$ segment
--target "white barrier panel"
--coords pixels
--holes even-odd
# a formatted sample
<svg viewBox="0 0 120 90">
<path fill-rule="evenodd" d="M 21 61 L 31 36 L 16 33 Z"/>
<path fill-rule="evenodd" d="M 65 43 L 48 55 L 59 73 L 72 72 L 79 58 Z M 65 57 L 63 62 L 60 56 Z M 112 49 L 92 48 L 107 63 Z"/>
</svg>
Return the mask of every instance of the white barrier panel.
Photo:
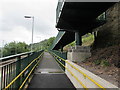
<svg viewBox="0 0 120 90">
<path fill-rule="evenodd" d="M 72 65 L 81 71 L 93 80 L 103 87 L 107 89 L 105 90 L 109 89 L 110 90 L 114 90 L 112 89 L 117 90 L 118 90 L 118 87 L 105 80 L 94 74 L 89 71 L 74 63 L 68 60 L 65 62 L 69 62 L 65 64 L 67 65 L 66 66 L 80 81 L 88 88 L 96 88 L 98 90 L 98 88 L 101 88 L 97 86 L 99 85 L 97 85 L 86 77 L 71 66 L 70 67 L 70 63 Z M 68 77 L 76 88 L 83 88 L 81 84 L 80 86 L 80 83 L 72 76 L 74 75 L 71 75 L 69 71 L 66 69 L 65 72 Z"/>
</svg>

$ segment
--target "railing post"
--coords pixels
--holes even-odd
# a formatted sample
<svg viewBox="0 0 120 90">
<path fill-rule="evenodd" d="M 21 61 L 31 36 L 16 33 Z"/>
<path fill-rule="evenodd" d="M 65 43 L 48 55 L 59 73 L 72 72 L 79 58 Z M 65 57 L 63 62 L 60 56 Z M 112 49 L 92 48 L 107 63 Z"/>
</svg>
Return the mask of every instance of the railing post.
<svg viewBox="0 0 120 90">
<path fill-rule="evenodd" d="M 17 57 L 16 68 L 16 77 L 21 71 L 21 56 L 19 56 Z M 16 88 L 20 88 L 19 87 L 21 83 L 21 81 L 20 76 L 16 81 Z"/>
<path fill-rule="evenodd" d="M 30 52 L 28 55 L 28 62 L 27 60 L 28 64 L 32 61 L 30 61 Z M 28 81 L 25 83 L 29 83 L 29 79 Z M 29 73 L 30 69 L 30 67 L 28 70 Z"/>
<path fill-rule="evenodd" d="M 28 53 L 28 65 L 30 62 L 30 58 L 29 60 L 30 56 L 30 53 Z"/>
</svg>

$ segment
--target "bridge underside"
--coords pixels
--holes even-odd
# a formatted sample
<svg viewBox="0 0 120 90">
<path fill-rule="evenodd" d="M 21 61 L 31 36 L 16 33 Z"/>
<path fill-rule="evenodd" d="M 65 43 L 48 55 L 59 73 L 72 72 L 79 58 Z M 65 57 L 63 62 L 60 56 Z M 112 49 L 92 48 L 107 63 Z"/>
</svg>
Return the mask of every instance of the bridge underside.
<svg viewBox="0 0 120 90">
<path fill-rule="evenodd" d="M 104 12 L 111 6 L 116 2 L 65 2 L 61 11 L 61 15 L 59 11 L 60 16 L 57 19 L 56 29 L 57 28 L 61 29 L 59 30 L 74 31 L 78 31 L 82 34 L 84 34 L 92 31 L 92 29 L 97 27 L 105 23 L 104 22 L 103 20 L 96 20 L 97 17 Z"/>
<path fill-rule="evenodd" d="M 74 32 L 63 31 L 59 31 L 58 35 L 56 37 L 55 41 L 53 43 L 53 47 L 52 45 L 51 50 L 54 49 L 52 50 L 57 50 L 61 48 L 62 47 L 63 47 L 68 44 L 74 41 L 75 40 L 75 36 Z"/>
<path fill-rule="evenodd" d="M 77 32 L 80 37 L 83 35 L 85 35 L 87 33 L 91 33 L 93 29 L 94 29 L 102 25 L 106 22 L 105 17 L 101 19 L 98 19 L 98 16 L 105 12 L 106 10 L 114 4 L 117 2 L 58 2 L 58 5 L 56 13 L 57 17 L 56 15 L 56 28 L 58 28 L 59 32 L 56 38 L 56 40 L 55 40 L 51 49 L 59 49 L 64 46 L 75 40 L 75 32 Z M 64 34 L 60 36 L 61 31 L 62 32 L 64 32 Z M 81 43 L 80 44 L 81 46 Z"/>
</svg>

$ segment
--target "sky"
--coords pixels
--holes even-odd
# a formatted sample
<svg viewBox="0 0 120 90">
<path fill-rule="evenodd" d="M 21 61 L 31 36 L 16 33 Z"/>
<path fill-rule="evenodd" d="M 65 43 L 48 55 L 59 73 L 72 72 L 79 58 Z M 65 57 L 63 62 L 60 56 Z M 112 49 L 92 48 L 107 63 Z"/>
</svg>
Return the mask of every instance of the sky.
<svg viewBox="0 0 120 90">
<path fill-rule="evenodd" d="M 13 41 L 17 41 L 17 42 L 21 41 L 22 42 L 27 42 L 25 43 L 29 44 L 31 43 L 32 35 L 32 18 L 24 18 L 24 16 L 34 16 L 34 27 L 33 42 L 35 43 L 51 37 L 56 36 L 58 32 L 56 28 L 55 29 L 56 19 L 56 11 L 58 0 L 0 0 L 0 46 L 2 46 L 7 43 Z"/>
</svg>

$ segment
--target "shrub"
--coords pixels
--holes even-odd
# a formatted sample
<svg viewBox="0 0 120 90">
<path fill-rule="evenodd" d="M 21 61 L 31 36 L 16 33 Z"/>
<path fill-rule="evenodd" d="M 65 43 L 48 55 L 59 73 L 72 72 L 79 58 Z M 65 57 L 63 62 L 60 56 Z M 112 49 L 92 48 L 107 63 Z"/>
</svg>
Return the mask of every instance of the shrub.
<svg viewBox="0 0 120 90">
<path fill-rule="evenodd" d="M 109 64 L 108 60 L 101 60 L 101 61 L 100 65 L 103 66 L 110 66 L 110 62 Z"/>
<path fill-rule="evenodd" d="M 96 65 L 98 65 L 102 62 L 99 60 L 95 60 L 94 63 Z"/>
</svg>

